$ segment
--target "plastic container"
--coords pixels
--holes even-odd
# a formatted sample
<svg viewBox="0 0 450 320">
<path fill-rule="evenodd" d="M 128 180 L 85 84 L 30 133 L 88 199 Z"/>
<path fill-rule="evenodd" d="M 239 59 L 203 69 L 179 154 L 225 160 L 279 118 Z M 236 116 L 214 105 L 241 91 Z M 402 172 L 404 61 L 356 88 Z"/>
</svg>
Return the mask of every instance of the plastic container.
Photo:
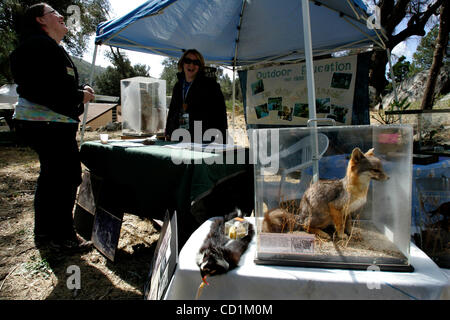
<svg viewBox="0 0 450 320">
<path fill-rule="evenodd" d="M 284 128 L 270 129 L 249 129 L 249 133 L 255 173 L 255 212 L 257 228 L 257 250 L 255 262 L 261 264 L 293 265 L 312 267 L 389 270 L 402 271 L 413 271 L 410 261 L 412 160 L 412 127 L 405 125 L 394 126 L 357 126 Z M 344 218 L 345 234 L 339 233 L 332 217 L 328 226 L 320 228 L 318 233 L 312 232 L 311 224 L 304 213 L 308 201 L 301 202 L 304 193 L 314 181 L 313 177 L 338 180 L 336 186 L 325 192 L 320 191 L 311 192 L 320 205 L 330 206 L 327 199 L 346 197 L 343 193 L 353 189 L 339 186 L 348 172 L 349 159 L 355 148 L 359 148 L 366 157 L 369 150 L 373 148 L 374 156 L 379 159 L 381 167 L 375 169 L 390 177 L 386 180 L 371 180 L 368 185 L 366 196 L 361 198 L 352 193 L 351 198 L 347 193 L 347 199 L 358 199 L 359 204 L 352 200 L 346 215 L 339 211 L 340 217 L 348 217 L 350 212 L 351 220 Z M 361 178 L 366 169 L 361 161 L 352 172 L 352 179 Z M 266 224 L 277 220 L 267 220 L 266 215 L 272 218 L 279 218 L 277 231 L 276 224 Z M 382 173 L 373 171 L 373 175 Z M 351 223 L 347 229 L 347 220 Z"/>
<path fill-rule="evenodd" d="M 166 104 L 166 81 L 153 78 L 138 77 L 121 80 L 121 94 L 122 116 L 123 125 L 122 128 L 122 134 L 126 136 L 148 136 L 164 132 L 165 128 L 167 111 Z"/>
</svg>

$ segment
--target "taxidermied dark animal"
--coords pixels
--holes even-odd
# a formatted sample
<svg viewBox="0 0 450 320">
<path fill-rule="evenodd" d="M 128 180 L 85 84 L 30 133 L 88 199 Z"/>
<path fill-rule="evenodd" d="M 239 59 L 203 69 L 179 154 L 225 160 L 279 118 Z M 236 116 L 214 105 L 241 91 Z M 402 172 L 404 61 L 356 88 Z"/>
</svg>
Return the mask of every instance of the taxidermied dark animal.
<svg viewBox="0 0 450 320">
<path fill-rule="evenodd" d="M 431 215 L 430 216 L 432 217 L 438 214 L 441 215 L 442 215 L 443 219 L 440 224 L 444 230 L 449 230 L 450 205 L 450 202 L 447 202 L 443 203 L 436 209 L 430 212 Z"/>
<path fill-rule="evenodd" d="M 197 256 L 197 265 L 199 266 L 201 275 L 204 280 L 206 275 L 207 276 L 225 273 L 237 266 L 242 255 L 246 250 L 254 235 L 254 229 L 252 224 L 248 224 L 248 231 L 247 235 L 239 239 L 230 239 L 225 234 L 225 222 L 236 217 L 241 217 L 240 210 L 236 209 L 235 211 L 226 217 L 217 219 L 213 221 L 211 228 Z"/>
<path fill-rule="evenodd" d="M 312 184 L 305 192 L 300 203 L 299 208 L 294 216 L 296 221 L 290 224 L 297 230 L 302 229 L 310 233 L 314 233 L 329 240 L 330 236 L 322 230 L 333 224 L 338 236 L 341 239 L 346 237 L 344 230 L 349 234 L 351 233 L 351 214 L 362 207 L 366 202 L 370 181 L 371 179 L 383 181 L 389 178 L 384 171 L 380 159 L 375 156 L 372 148 L 364 155 L 358 147 L 353 150 L 347 167 L 346 176 L 338 180 L 320 180 Z M 279 224 L 291 220 L 292 217 L 283 217 L 288 214 L 280 210 L 277 210 L 266 213 L 263 224 L 263 232 L 277 232 L 276 230 L 282 229 Z"/>
</svg>

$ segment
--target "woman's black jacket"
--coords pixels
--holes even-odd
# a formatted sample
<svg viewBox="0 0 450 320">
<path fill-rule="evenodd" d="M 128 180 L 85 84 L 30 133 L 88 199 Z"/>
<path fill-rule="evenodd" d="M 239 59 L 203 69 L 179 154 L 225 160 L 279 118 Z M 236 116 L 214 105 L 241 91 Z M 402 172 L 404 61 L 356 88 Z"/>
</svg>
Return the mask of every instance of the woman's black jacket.
<svg viewBox="0 0 450 320">
<path fill-rule="evenodd" d="M 222 134 L 222 138 L 225 139 L 226 130 L 228 129 L 227 120 L 226 107 L 223 94 L 219 85 L 214 78 L 206 77 L 203 73 L 199 73 L 191 85 L 185 100 L 188 106 L 187 112 L 189 113 L 189 129 L 191 136 L 191 141 L 194 142 L 194 126 L 194 121 L 202 121 L 202 127 L 201 138 L 207 129 L 214 128 L 218 129 Z M 173 89 L 166 126 L 166 135 L 171 136 L 174 130 L 179 127 L 179 117 L 182 110 L 183 98 L 182 93 L 183 89 L 184 73 L 177 73 L 178 80 Z M 224 143 L 227 141 L 215 141 L 219 143 Z"/>
<path fill-rule="evenodd" d="M 84 110 L 83 99 L 83 91 L 78 82 L 79 82 L 77 70 L 70 57 L 61 45 L 46 34 L 37 34 L 29 37 L 20 43 L 10 56 L 11 67 L 12 75 L 17 85 L 17 92 L 19 96 L 36 103 L 43 105 L 60 114 L 65 115 L 77 121 Z"/>
</svg>

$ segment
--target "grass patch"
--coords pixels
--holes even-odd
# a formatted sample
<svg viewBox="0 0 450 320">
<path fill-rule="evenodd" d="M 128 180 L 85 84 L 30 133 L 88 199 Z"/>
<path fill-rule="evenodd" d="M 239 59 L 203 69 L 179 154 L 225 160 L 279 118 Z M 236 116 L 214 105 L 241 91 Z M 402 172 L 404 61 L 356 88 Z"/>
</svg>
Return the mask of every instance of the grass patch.
<svg viewBox="0 0 450 320">
<path fill-rule="evenodd" d="M 39 274 L 43 275 L 45 279 L 49 278 L 52 273 L 52 270 L 47 260 L 42 258 L 37 258 L 37 257 L 33 255 L 30 259 L 30 261 L 27 261 L 24 265 L 24 269 L 32 276 Z"/>
<path fill-rule="evenodd" d="M 235 114 L 238 115 L 243 115 L 244 113 L 243 107 L 243 103 L 240 101 L 236 100 L 235 103 L 236 108 L 235 109 Z M 232 101 L 231 99 L 225 101 L 226 105 L 226 108 L 227 112 L 232 112 L 233 110 L 232 105 Z"/>
</svg>

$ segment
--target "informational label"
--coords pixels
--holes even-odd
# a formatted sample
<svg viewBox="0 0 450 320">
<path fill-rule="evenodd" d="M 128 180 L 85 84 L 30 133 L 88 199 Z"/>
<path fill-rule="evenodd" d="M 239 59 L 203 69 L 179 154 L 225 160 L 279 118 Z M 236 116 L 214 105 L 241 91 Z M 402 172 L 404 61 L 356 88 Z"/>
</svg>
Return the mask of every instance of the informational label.
<svg viewBox="0 0 450 320">
<path fill-rule="evenodd" d="M 258 250 L 265 253 L 284 254 L 314 254 L 314 244 L 315 236 L 308 234 L 289 234 L 267 233 L 260 233 L 259 238 L 259 246 Z"/>
<path fill-rule="evenodd" d="M 309 110 L 308 93 L 306 77 L 306 63 L 289 64 L 258 69 L 248 71 L 247 81 L 246 104 L 247 120 L 249 124 L 294 125 L 306 125 L 309 118 Z M 351 124 L 351 120 L 357 65 L 357 55 L 338 58 L 318 60 L 314 61 L 314 76 L 316 99 L 316 118 L 332 118 L 339 124 Z"/>
</svg>

